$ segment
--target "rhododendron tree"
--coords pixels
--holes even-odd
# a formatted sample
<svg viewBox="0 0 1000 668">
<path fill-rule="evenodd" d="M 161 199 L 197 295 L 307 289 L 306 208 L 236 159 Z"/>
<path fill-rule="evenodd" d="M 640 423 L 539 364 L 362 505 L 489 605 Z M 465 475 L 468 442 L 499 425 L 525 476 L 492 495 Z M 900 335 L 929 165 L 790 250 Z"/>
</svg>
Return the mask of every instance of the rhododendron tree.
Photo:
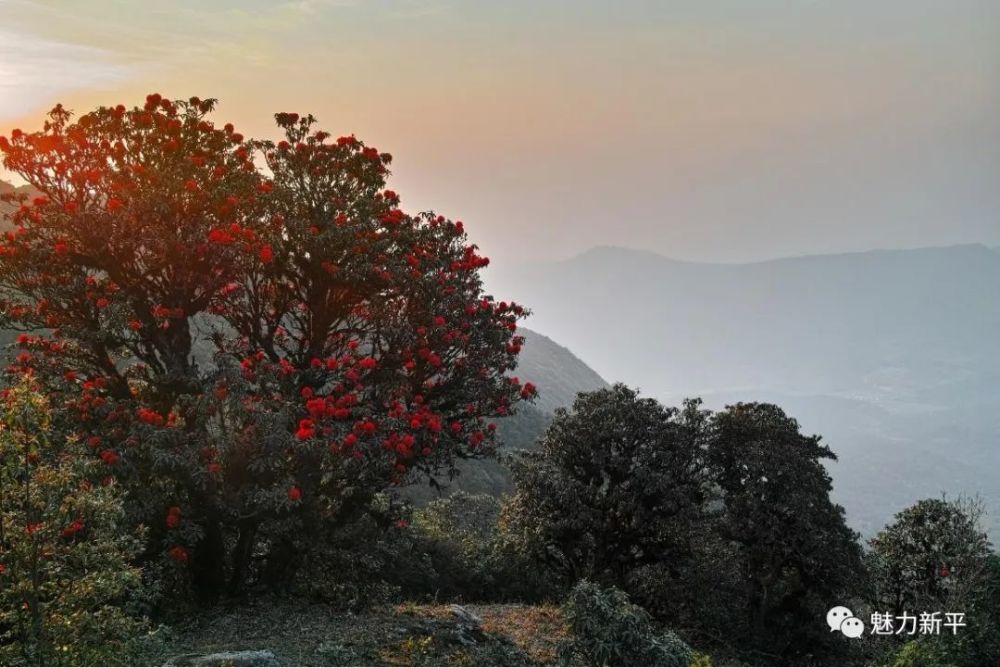
<svg viewBox="0 0 1000 668">
<path fill-rule="evenodd" d="M 105 468 L 133 489 L 135 518 L 151 525 L 151 545 L 179 569 L 190 569 L 201 592 L 212 592 L 227 574 L 234 589 L 242 588 L 255 549 L 267 547 L 267 571 L 277 579 L 294 570 L 295 558 L 313 540 L 367 507 L 374 492 L 415 479 L 454 472 L 455 459 L 486 454 L 495 440 L 495 418 L 512 413 L 518 401 L 533 398 L 536 388 L 512 375 L 522 341 L 515 331 L 524 309 L 484 295 L 478 271 L 488 263 L 468 241 L 462 224 L 431 213 L 407 214 L 386 182 L 391 157 L 351 136 L 333 139 L 308 116 L 276 114 L 284 138 L 279 142 L 245 139 L 229 125 L 219 128 L 208 119 L 214 100 L 170 101 L 151 94 L 142 108 L 104 107 L 75 120 L 58 106 L 40 131 L 0 139 L 5 165 L 43 193 L 33 200 L 17 197 L 12 230 L 0 243 L 0 285 L 4 325 L 23 330 L 15 369 L 32 368 L 62 400 L 66 416 Z"/>
</svg>

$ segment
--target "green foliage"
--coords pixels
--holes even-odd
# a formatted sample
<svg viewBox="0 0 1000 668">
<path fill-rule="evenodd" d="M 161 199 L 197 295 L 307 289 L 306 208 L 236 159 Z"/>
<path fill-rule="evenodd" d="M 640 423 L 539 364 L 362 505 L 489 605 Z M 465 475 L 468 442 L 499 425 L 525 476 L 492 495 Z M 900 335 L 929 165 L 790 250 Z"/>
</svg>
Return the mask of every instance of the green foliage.
<svg viewBox="0 0 1000 668">
<path fill-rule="evenodd" d="M 673 633 L 656 630 L 648 613 L 641 608 L 629 602 L 627 594 L 616 588 L 603 589 L 594 583 L 584 580 L 574 587 L 563 607 L 564 615 L 572 634 L 561 649 L 562 660 L 569 665 L 625 666 L 690 666 L 694 658 L 691 649 Z"/>
<path fill-rule="evenodd" d="M 933 638 L 923 638 L 916 640 L 911 640 L 905 643 L 893 657 L 890 665 L 895 667 L 961 665 L 955 663 L 952 657 L 945 651 L 940 642 Z"/>
<path fill-rule="evenodd" d="M 313 543 L 311 549 L 302 552 L 301 569 L 293 585 L 296 590 L 329 603 L 337 608 L 357 611 L 400 600 L 403 587 L 410 586 L 424 590 L 433 586 L 435 576 L 429 560 L 415 551 L 413 533 L 408 525 L 409 508 L 386 494 L 377 494 L 369 506 L 352 521 L 318 534 L 298 538 Z"/>
<path fill-rule="evenodd" d="M 82 665 L 127 663 L 148 630 L 140 611 L 144 601 L 140 572 L 129 564 L 139 549 L 139 538 L 123 530 L 125 515 L 115 485 L 109 479 L 103 484 L 92 484 L 95 466 L 74 440 L 50 438 L 50 409 L 44 397 L 34 390 L 31 380 L 25 377 L 18 386 L 3 392 L 0 420 L 0 664 L 59 664 Z"/>
<path fill-rule="evenodd" d="M 459 492 L 434 501 L 414 513 L 412 527 L 421 552 L 428 555 L 436 576 L 436 593 L 447 599 L 482 600 L 489 597 L 500 583 L 497 576 L 501 565 L 497 552 L 497 523 L 500 513 L 500 500 L 488 495 L 470 495 Z"/>
<path fill-rule="evenodd" d="M 471 601 L 539 601 L 554 593 L 536 567 L 508 541 L 502 516 L 503 501 L 488 495 L 474 495 L 459 492 L 437 500 L 414 512 L 412 526 L 415 552 L 427 558 L 434 579 L 431 590 L 418 591 L 409 582 L 403 586 L 410 596 Z"/>
</svg>

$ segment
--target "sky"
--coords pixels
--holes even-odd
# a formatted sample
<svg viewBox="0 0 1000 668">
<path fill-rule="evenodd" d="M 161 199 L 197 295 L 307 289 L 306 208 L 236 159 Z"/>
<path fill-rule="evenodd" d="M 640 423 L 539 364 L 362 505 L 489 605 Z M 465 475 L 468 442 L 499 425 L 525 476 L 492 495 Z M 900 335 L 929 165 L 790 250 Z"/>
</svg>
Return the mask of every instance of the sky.
<svg viewBox="0 0 1000 668">
<path fill-rule="evenodd" d="M 808 1 L 530 0 L 285 0 L 136 2 L 132 0 L 0 0 L 0 132 L 40 127 L 44 112 L 58 102 L 80 112 L 102 104 L 140 104 L 146 95 L 219 97 L 218 122 L 232 121 L 248 136 L 274 136 L 273 112 L 313 113 L 330 133 L 356 135 L 395 156 L 391 187 L 401 193 L 406 210 L 432 210 L 466 222 L 472 238 L 497 262 L 560 260 L 600 244 L 641 248 L 680 259 L 733 262 L 792 255 L 968 243 L 1000 244 L 1000 2 L 957 0 Z"/>
</svg>

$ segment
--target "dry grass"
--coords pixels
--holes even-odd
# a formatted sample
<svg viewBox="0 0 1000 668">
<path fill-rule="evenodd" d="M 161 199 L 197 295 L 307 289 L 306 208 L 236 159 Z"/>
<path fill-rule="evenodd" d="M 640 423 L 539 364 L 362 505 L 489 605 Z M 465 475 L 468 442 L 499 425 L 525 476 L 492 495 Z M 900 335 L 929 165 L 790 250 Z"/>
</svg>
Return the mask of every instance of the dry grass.
<svg viewBox="0 0 1000 668">
<path fill-rule="evenodd" d="M 558 607 L 553 606 L 499 605 L 474 605 L 467 607 L 482 618 L 484 631 L 491 634 L 508 637 L 515 645 L 528 654 L 534 663 L 540 665 L 555 665 L 558 661 L 558 644 L 567 638 L 569 632 Z"/>
</svg>

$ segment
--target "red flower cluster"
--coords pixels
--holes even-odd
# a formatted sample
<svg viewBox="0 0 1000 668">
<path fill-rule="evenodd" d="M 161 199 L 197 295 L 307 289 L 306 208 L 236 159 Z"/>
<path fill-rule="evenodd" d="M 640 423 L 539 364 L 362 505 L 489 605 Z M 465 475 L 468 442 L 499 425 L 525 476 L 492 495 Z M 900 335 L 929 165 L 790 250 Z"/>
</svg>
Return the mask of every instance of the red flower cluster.
<svg viewBox="0 0 1000 668">
<path fill-rule="evenodd" d="M 181 519 L 181 509 L 177 506 L 173 506 L 168 509 L 168 511 L 165 522 L 167 527 L 171 529 L 175 529 L 180 525 Z"/>
</svg>

